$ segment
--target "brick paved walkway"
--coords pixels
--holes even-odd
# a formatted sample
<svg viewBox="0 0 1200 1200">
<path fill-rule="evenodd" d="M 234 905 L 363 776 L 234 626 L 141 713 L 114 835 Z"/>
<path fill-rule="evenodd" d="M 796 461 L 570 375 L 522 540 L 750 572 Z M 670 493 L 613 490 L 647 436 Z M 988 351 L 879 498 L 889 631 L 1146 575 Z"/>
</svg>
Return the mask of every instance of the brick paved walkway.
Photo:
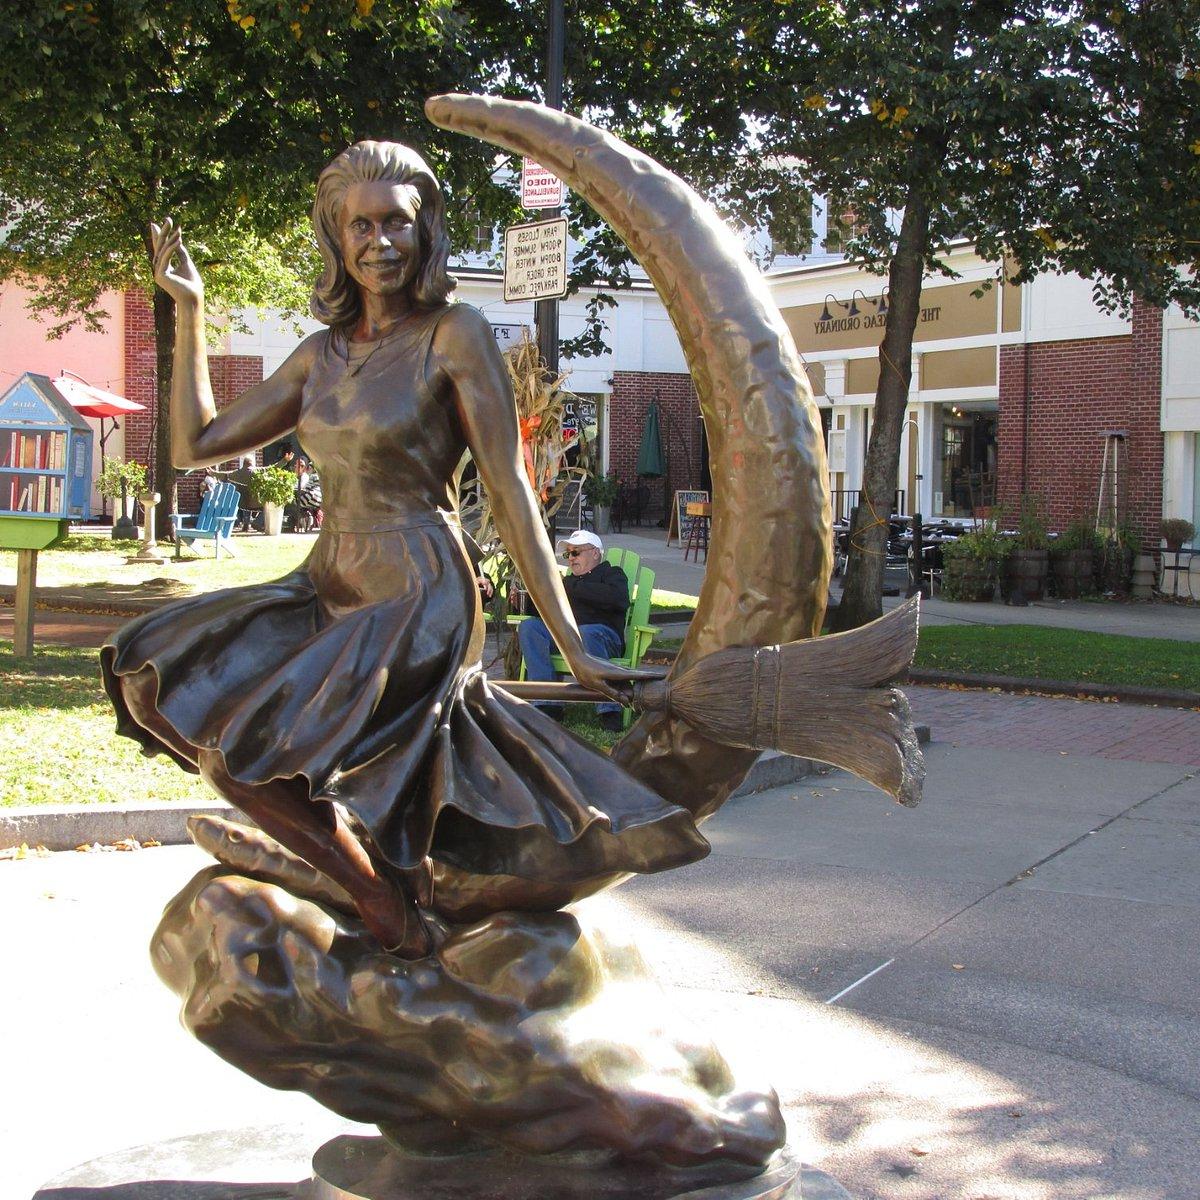
<svg viewBox="0 0 1200 1200">
<path fill-rule="evenodd" d="M 1009 694 L 990 691 L 961 691 L 911 685 L 904 688 L 911 701 L 915 718 L 931 725 L 934 740 L 962 745 L 1130 760 L 1200 766 L 1200 711 Z"/>
</svg>

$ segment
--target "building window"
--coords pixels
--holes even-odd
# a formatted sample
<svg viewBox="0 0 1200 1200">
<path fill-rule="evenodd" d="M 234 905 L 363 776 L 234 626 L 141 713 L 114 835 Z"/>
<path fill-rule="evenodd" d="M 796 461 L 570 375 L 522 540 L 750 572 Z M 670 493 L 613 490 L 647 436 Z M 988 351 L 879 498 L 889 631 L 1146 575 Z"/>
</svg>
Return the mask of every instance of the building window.
<svg viewBox="0 0 1200 1200">
<path fill-rule="evenodd" d="M 990 508 L 995 505 L 997 405 L 992 402 L 986 405 L 943 404 L 935 406 L 935 427 L 940 445 L 939 457 L 935 464 L 934 507 L 938 515 L 953 517 L 972 517 L 978 510 Z"/>
</svg>

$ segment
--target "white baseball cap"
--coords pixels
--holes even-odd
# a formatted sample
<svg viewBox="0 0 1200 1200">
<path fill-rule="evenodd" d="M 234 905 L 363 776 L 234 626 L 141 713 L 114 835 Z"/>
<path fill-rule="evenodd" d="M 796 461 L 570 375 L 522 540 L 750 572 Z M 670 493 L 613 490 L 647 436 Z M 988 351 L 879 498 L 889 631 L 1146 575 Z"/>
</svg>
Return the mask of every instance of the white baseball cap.
<svg viewBox="0 0 1200 1200">
<path fill-rule="evenodd" d="M 559 539 L 556 545 L 556 551 L 561 554 L 566 547 L 575 547 L 590 546 L 603 553 L 603 545 L 601 539 L 593 532 L 586 530 L 576 530 L 567 537 Z"/>
</svg>

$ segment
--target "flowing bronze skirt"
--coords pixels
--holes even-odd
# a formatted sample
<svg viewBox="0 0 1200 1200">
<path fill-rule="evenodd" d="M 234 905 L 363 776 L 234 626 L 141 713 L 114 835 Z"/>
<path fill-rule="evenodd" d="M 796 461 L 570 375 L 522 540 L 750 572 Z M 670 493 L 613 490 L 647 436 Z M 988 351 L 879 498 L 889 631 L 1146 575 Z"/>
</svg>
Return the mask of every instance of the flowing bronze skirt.
<svg viewBox="0 0 1200 1200">
<path fill-rule="evenodd" d="M 709 849 L 686 810 L 671 804 L 535 708 L 491 687 L 479 667 L 482 627 L 474 580 L 456 532 L 443 523 L 429 522 L 367 532 L 324 529 L 306 565 L 277 582 L 226 590 L 169 604 L 120 628 L 100 652 L 105 685 L 116 711 L 119 732 L 137 740 L 147 754 L 166 753 L 192 772 L 200 750 L 218 750 L 228 774 L 241 783 L 291 787 L 299 800 L 339 802 L 358 820 L 383 856 L 398 867 L 412 867 L 426 856 L 471 873 L 567 884 L 610 872 L 663 870 L 703 857 Z M 134 676 L 178 741 L 170 746 L 134 719 L 121 680 Z"/>
</svg>

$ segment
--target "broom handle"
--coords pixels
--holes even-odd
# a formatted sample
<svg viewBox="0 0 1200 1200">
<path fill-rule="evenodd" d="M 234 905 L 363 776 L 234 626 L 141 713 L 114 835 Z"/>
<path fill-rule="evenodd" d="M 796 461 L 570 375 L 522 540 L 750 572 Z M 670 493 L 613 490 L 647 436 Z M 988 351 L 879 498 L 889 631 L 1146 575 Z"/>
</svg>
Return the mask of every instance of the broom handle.
<svg viewBox="0 0 1200 1200">
<path fill-rule="evenodd" d="M 560 702 L 592 702 L 610 699 L 606 695 L 592 690 L 574 682 L 493 680 L 491 684 L 504 690 L 515 697 L 525 700 L 542 700 Z M 633 687 L 630 684 L 625 702 L 632 705 L 635 699 Z M 620 690 L 627 690 L 621 685 L 617 685 Z M 661 678 L 667 677 L 664 671 Z"/>
</svg>

